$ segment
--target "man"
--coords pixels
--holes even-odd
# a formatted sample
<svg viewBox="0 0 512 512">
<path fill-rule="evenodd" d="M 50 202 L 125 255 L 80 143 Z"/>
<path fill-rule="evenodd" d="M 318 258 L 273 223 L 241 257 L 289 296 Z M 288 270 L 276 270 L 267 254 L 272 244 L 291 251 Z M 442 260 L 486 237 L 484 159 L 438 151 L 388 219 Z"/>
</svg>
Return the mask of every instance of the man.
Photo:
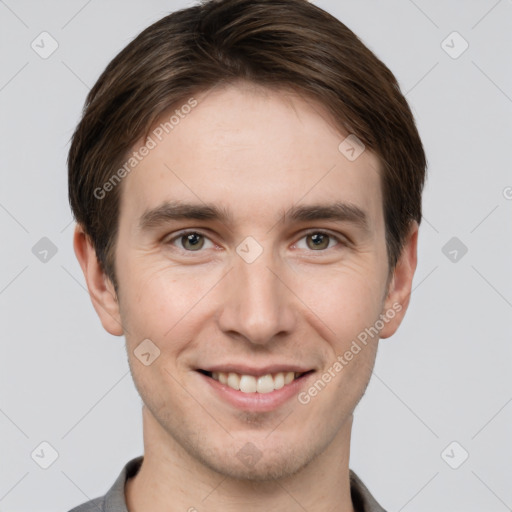
<svg viewBox="0 0 512 512">
<path fill-rule="evenodd" d="M 144 455 L 129 462 L 105 496 L 73 509 L 77 511 L 311 511 L 374 512 L 383 510 L 348 464 L 353 413 L 369 382 L 379 340 L 395 333 L 407 309 L 414 271 L 426 160 L 412 114 L 390 71 L 340 22 L 306 0 L 213 0 L 173 13 L 148 28 L 115 57 L 89 93 L 81 122 L 74 133 L 68 160 L 70 201 L 77 223 L 73 242 L 94 306 L 106 331 L 125 338 L 132 376 L 143 401 Z"/>
</svg>

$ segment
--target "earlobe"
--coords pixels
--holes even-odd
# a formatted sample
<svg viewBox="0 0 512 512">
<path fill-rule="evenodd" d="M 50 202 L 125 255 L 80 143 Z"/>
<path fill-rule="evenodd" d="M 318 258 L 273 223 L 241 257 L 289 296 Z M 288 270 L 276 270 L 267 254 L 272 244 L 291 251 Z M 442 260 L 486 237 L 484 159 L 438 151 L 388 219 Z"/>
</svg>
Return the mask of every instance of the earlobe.
<svg viewBox="0 0 512 512">
<path fill-rule="evenodd" d="M 85 233 L 81 225 L 76 225 L 74 234 L 73 243 L 75 253 L 84 274 L 91 300 L 103 326 L 110 334 L 117 336 L 121 336 L 124 332 L 122 325 L 117 296 L 111 281 L 104 272 L 97 258 L 95 249 L 92 244 L 89 238 Z"/>
<path fill-rule="evenodd" d="M 409 304 L 412 287 L 412 283 L 417 264 L 418 223 L 413 221 L 398 261 L 393 272 L 387 295 L 382 313 L 388 320 L 380 333 L 380 338 L 387 338 L 395 333 L 402 321 Z"/>
</svg>

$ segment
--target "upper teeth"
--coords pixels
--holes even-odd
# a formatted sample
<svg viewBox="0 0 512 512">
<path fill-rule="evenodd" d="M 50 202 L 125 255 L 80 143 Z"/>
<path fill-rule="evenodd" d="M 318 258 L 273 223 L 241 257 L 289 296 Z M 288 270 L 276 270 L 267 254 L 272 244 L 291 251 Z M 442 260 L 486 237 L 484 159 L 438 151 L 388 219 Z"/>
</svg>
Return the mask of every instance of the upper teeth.
<svg viewBox="0 0 512 512">
<path fill-rule="evenodd" d="M 212 372 L 212 378 L 236 390 L 239 390 L 245 393 L 268 393 L 281 388 L 285 385 L 290 383 L 297 377 L 302 373 L 288 372 L 280 372 L 273 375 L 268 374 L 258 377 L 244 374 L 242 375 L 232 372 L 228 373 L 224 372 Z"/>
</svg>

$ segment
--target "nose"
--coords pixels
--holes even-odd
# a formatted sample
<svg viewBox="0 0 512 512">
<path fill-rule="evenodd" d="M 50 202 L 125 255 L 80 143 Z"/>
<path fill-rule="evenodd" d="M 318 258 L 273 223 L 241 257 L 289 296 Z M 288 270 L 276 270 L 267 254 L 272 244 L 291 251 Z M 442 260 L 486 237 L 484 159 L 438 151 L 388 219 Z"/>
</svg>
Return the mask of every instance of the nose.
<svg viewBox="0 0 512 512">
<path fill-rule="evenodd" d="M 293 331 L 296 320 L 293 308 L 293 294 L 287 286 L 284 274 L 283 266 L 274 261 L 270 251 L 264 251 L 253 263 L 249 263 L 235 253 L 233 266 L 223 283 L 221 311 L 218 318 L 219 326 L 222 331 L 231 336 L 243 337 L 252 344 L 265 345 Z"/>
</svg>

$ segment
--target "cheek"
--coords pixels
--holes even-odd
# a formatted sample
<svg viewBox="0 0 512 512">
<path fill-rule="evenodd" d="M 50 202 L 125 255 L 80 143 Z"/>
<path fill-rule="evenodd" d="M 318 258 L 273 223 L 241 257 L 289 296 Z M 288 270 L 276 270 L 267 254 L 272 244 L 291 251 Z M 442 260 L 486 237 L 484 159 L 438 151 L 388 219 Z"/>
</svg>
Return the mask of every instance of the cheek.
<svg viewBox="0 0 512 512">
<path fill-rule="evenodd" d="M 153 340 L 160 346 L 168 345 L 169 339 L 173 339 L 173 345 L 178 349 L 177 344 L 181 336 L 176 336 L 176 332 L 182 332 L 185 326 L 190 325 L 190 320 L 200 308 L 198 307 L 209 292 L 219 280 L 222 274 L 218 272 L 206 269 L 201 273 L 193 272 L 188 268 L 178 268 L 165 261 L 150 265 L 131 265 L 123 276 L 125 285 L 120 302 L 123 325 L 127 326 L 128 333 L 126 337 L 134 344 L 140 339 L 148 338 Z M 187 337 L 185 332 L 183 336 Z"/>
<path fill-rule="evenodd" d="M 326 326 L 330 339 L 335 335 L 336 343 L 343 343 L 348 341 L 374 322 L 381 312 L 385 281 L 370 265 L 354 265 L 345 266 L 338 269 L 317 271 L 296 279 L 296 286 L 291 288 L 296 290 L 297 295 Z"/>
</svg>

